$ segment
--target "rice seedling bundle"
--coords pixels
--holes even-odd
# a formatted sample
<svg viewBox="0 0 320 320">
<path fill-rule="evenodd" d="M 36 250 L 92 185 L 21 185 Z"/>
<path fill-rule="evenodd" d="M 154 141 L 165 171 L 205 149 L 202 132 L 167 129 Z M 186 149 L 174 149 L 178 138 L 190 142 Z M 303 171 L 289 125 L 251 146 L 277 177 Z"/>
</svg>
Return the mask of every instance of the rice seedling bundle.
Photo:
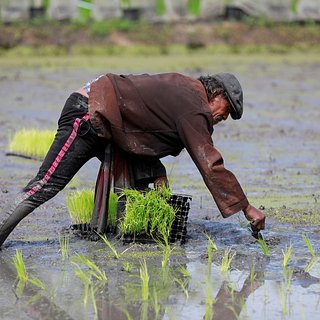
<svg viewBox="0 0 320 320">
<path fill-rule="evenodd" d="M 15 153 L 29 156 L 33 156 L 39 158 L 44 158 L 48 151 L 54 139 L 56 131 L 52 130 L 23 129 L 16 132 L 13 137 L 9 139 L 9 143 L 8 147 L 9 151 Z"/>
<path fill-rule="evenodd" d="M 94 206 L 94 191 L 89 189 L 84 189 L 82 190 L 78 190 L 69 194 L 66 200 L 67 207 L 73 224 L 89 224 L 91 219 Z M 111 192 L 109 197 L 108 212 L 108 225 L 115 226 L 116 222 L 117 207 L 118 197 L 115 193 Z"/>
<path fill-rule="evenodd" d="M 120 228 L 123 234 L 138 235 L 143 233 L 156 238 L 160 236 L 165 239 L 168 239 L 174 219 L 176 211 L 168 203 L 168 197 L 164 194 L 156 190 L 151 190 L 145 193 L 142 193 L 136 190 L 126 189 L 123 193 L 126 198 L 126 205 L 124 218 L 120 222 Z"/>
<path fill-rule="evenodd" d="M 90 223 L 94 206 L 94 193 L 92 190 L 88 190 L 84 189 L 84 190 L 75 191 L 67 196 L 66 201 L 67 207 L 73 224 L 86 224 Z"/>
</svg>

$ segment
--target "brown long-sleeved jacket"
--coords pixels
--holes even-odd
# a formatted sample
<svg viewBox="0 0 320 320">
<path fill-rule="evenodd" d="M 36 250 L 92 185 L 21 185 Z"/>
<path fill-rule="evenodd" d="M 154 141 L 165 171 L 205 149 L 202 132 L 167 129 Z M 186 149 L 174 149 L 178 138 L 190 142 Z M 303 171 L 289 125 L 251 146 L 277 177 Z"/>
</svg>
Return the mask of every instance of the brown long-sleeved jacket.
<svg viewBox="0 0 320 320">
<path fill-rule="evenodd" d="M 214 146 L 211 136 L 213 132 L 212 116 L 208 107 L 208 99 L 204 88 L 200 81 L 177 73 L 168 73 L 153 75 L 120 75 L 108 74 L 100 78 L 91 84 L 89 99 L 89 112 L 92 124 L 100 136 L 113 141 L 126 152 L 144 157 L 159 158 L 169 155 L 177 155 L 185 147 L 198 168 L 223 217 L 227 217 L 247 207 L 249 203 L 242 189 L 235 176 L 224 167 L 222 156 Z"/>
</svg>

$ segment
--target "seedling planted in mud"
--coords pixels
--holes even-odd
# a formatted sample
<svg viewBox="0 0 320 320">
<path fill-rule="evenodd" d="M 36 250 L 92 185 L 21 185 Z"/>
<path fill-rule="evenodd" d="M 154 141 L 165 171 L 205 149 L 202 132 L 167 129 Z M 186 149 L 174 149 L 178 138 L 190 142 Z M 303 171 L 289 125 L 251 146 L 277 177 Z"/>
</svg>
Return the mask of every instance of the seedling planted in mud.
<svg viewBox="0 0 320 320">
<path fill-rule="evenodd" d="M 303 236 L 303 240 L 307 247 L 313 258 L 315 257 L 315 252 L 311 243 L 308 237 L 304 234 Z"/>
<path fill-rule="evenodd" d="M 22 254 L 19 250 L 16 250 L 16 253 L 14 258 L 13 259 L 13 263 L 16 269 L 19 280 L 19 282 L 21 281 L 23 287 L 25 283 L 28 282 L 32 284 L 40 289 L 44 290 L 45 289 L 45 285 L 38 279 L 34 277 L 29 277 L 28 273 L 27 273 L 25 265 Z"/>
<path fill-rule="evenodd" d="M 291 256 L 292 252 L 292 243 L 290 243 L 290 245 L 287 249 L 286 247 L 286 251 L 283 251 L 282 249 L 283 256 L 282 267 L 285 268 L 286 268 Z"/>
<path fill-rule="evenodd" d="M 117 259 L 119 259 L 121 255 L 125 253 L 125 252 L 131 248 L 132 247 L 129 247 L 122 252 L 120 253 L 118 253 L 114 245 L 110 243 L 111 242 L 107 239 L 106 235 L 97 234 L 100 236 L 100 237 L 111 250 L 113 254 L 113 256 Z"/>
<path fill-rule="evenodd" d="M 305 271 L 309 273 L 312 268 L 319 260 L 319 258 L 317 257 L 312 257 L 309 262 L 305 269 Z"/>
<path fill-rule="evenodd" d="M 23 129 L 16 132 L 13 137 L 9 139 L 9 143 L 8 147 L 9 151 L 18 154 L 34 157 L 40 158 L 44 158 L 48 151 L 54 139 L 56 131 L 51 130 L 43 130 L 43 131 L 36 129 L 31 129 L 27 130 Z"/>
<path fill-rule="evenodd" d="M 84 289 L 83 300 L 84 305 L 87 305 L 89 298 L 89 292 L 90 294 L 90 295 L 95 313 L 97 314 L 97 312 L 98 312 L 96 303 L 95 294 L 94 284 L 92 281 L 92 273 L 90 272 L 84 272 L 81 268 L 77 263 L 73 263 L 75 264 L 77 268 L 75 272 L 76 276 L 78 276 L 82 281 L 84 285 Z"/>
<path fill-rule="evenodd" d="M 171 248 L 168 241 L 168 238 L 164 237 L 163 240 L 163 242 L 158 240 L 156 240 L 157 244 L 161 247 L 163 253 L 162 258 L 162 268 L 166 268 L 168 265 L 169 259 L 171 254 L 175 248 L 176 247 L 173 247 Z"/>
<path fill-rule="evenodd" d="M 208 264 L 209 272 L 211 272 L 211 266 L 212 262 L 213 250 L 216 251 L 218 251 L 218 249 L 216 245 L 210 237 L 206 234 L 204 235 L 207 237 L 208 241 L 207 250 L 208 260 Z"/>
<path fill-rule="evenodd" d="M 174 280 L 181 288 L 183 291 L 187 300 L 189 298 L 189 296 L 188 292 L 187 287 L 189 280 L 189 279 L 182 280 L 177 277 L 175 277 Z"/>
<path fill-rule="evenodd" d="M 261 247 L 262 251 L 264 255 L 270 256 L 270 254 L 268 246 L 263 238 L 260 238 L 257 240 Z"/>
<path fill-rule="evenodd" d="M 226 273 L 228 270 L 234 257 L 236 253 L 237 252 L 235 252 L 231 254 L 231 248 L 228 248 L 224 250 L 224 254 L 222 260 L 221 266 L 220 268 L 222 273 Z"/>
<path fill-rule="evenodd" d="M 88 258 L 83 255 L 79 254 L 73 259 L 75 262 L 75 263 L 78 267 L 81 270 L 77 263 L 81 263 L 85 265 L 89 268 L 88 275 L 90 280 L 90 276 L 92 276 L 97 280 L 101 282 L 106 282 L 107 280 L 107 278 L 104 272 L 100 270 L 100 268 L 92 261 Z M 83 281 L 86 282 L 87 282 L 87 280 Z"/>
<path fill-rule="evenodd" d="M 184 277 L 189 278 L 191 277 L 189 272 L 188 271 L 183 265 L 179 265 L 179 269 L 178 270 Z"/>
<path fill-rule="evenodd" d="M 59 234 L 60 253 L 61 251 L 62 260 L 67 260 L 69 257 L 68 248 L 69 250 L 69 236 L 67 236 L 61 237 Z"/>
</svg>

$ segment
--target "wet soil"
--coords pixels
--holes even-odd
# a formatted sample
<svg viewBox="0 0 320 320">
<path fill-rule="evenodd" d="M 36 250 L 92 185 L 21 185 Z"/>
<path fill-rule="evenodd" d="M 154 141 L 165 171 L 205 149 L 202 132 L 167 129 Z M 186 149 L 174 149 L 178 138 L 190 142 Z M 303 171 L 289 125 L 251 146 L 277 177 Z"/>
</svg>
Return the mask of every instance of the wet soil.
<svg viewBox="0 0 320 320">
<path fill-rule="evenodd" d="M 245 95 L 245 112 L 242 121 L 229 121 L 216 127 L 213 136 L 215 144 L 224 156 L 226 165 L 239 179 L 250 201 L 265 211 L 268 217 L 264 237 L 269 248 L 270 256 L 263 254 L 261 247 L 250 234 L 243 216 L 239 213 L 228 219 L 222 219 L 197 170 L 185 151 L 178 158 L 168 157 L 165 161 L 174 193 L 192 194 L 193 200 L 189 216 L 188 241 L 184 246 L 177 245 L 170 256 L 168 267 L 162 267 L 162 248 L 156 245 L 124 244 L 115 239 L 110 239 L 121 255 L 117 260 L 103 242 L 92 242 L 78 237 L 68 228 L 71 223 L 65 204 L 65 196 L 73 188 L 93 187 L 99 166 L 98 160 L 91 160 L 65 190 L 24 219 L 6 241 L 0 253 L 0 311 L 2 319 L 108 319 L 238 319 L 301 319 L 320 315 L 320 264 L 317 258 L 320 254 L 319 161 L 317 156 L 320 142 L 319 113 L 320 89 L 319 79 L 320 59 L 299 59 L 283 56 L 270 62 L 267 57 L 255 58 L 239 65 L 237 56 L 210 66 L 204 66 L 200 73 L 234 71 L 242 83 Z M 33 176 L 39 167 L 40 161 L 6 156 L 8 138 L 13 131 L 24 128 L 54 129 L 65 100 L 72 91 L 99 74 L 102 70 L 74 68 L 18 68 L 1 66 L 0 139 L 0 210 Z M 86 287 L 76 275 L 77 268 L 72 261 L 77 254 L 85 254 L 105 272 L 109 282 L 103 284 L 96 282 L 86 292 Z M 21 250 L 29 274 L 40 279 L 47 287 L 41 291 L 29 283 L 19 295 L 16 290 L 16 272 L 11 262 L 16 250 Z M 144 259 L 147 263 L 149 275 L 149 299 L 143 301 L 141 291 L 140 268 Z M 212 264 L 208 264 L 207 239 L 205 234 L 210 236 L 219 249 L 213 253 Z M 227 249 L 234 255 L 229 271 L 225 273 L 220 270 Z M 59 237 L 69 237 L 68 259 L 62 259 Z M 305 233 L 315 249 L 315 263 L 307 270 L 312 257 L 302 238 Z M 283 269 L 283 256 L 291 244 L 292 250 L 288 265 Z M 182 273 L 181 265 L 189 272 L 189 278 Z M 187 71 L 192 76 L 198 76 L 199 72 Z M 87 294 L 88 304 L 84 303 Z"/>
</svg>

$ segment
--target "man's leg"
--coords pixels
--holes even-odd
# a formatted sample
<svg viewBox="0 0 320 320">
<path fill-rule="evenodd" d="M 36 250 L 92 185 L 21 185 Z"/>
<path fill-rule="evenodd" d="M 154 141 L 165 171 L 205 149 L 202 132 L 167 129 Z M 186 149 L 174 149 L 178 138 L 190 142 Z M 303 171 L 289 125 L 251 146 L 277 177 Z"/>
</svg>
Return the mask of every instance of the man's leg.
<svg viewBox="0 0 320 320">
<path fill-rule="evenodd" d="M 98 152 L 102 151 L 103 140 L 99 138 L 91 127 L 87 111 L 87 99 L 77 94 L 72 94 L 67 101 L 61 114 L 58 124 L 58 130 L 54 141 L 37 174 L 6 208 L 0 217 L 0 247 L 5 240 L 19 222 L 36 208 L 56 195 L 59 191 L 63 189 L 72 178 L 85 163 L 94 156 L 98 156 Z"/>
</svg>

